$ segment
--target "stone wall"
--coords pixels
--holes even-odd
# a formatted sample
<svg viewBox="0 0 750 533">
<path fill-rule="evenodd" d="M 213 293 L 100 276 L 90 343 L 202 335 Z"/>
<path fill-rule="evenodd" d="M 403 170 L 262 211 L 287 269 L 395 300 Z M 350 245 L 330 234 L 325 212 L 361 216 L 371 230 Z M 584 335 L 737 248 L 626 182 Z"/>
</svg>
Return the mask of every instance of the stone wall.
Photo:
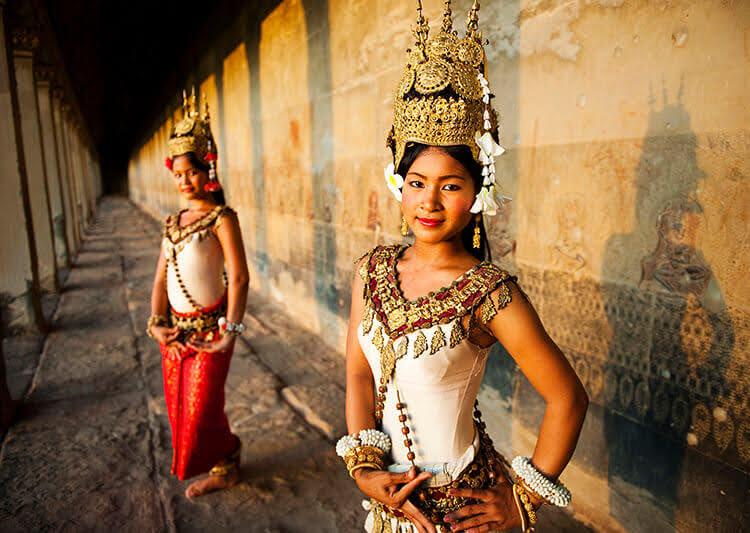
<svg viewBox="0 0 750 533">
<path fill-rule="evenodd" d="M 750 5 L 738 1 L 622 0 L 483 1 L 479 23 L 489 41 L 490 81 L 502 119 L 502 142 L 509 150 L 500 164 L 503 189 L 514 201 L 489 225 L 495 261 L 519 275 L 549 332 L 574 364 L 593 401 L 576 456 L 563 477 L 576 494 L 575 514 L 603 531 L 711 530 L 750 527 L 747 500 L 750 487 L 750 360 L 750 309 L 748 207 L 750 203 L 747 73 L 750 56 Z M 350 294 L 351 261 L 375 244 L 399 241 L 399 211 L 382 182 L 382 169 L 390 158 L 384 142 L 391 118 L 391 95 L 411 41 L 412 3 L 393 0 L 290 0 L 260 3 L 229 22 L 188 78 L 207 95 L 220 152 L 219 171 L 230 204 L 239 212 L 255 290 L 279 302 L 303 324 L 326 339 L 333 349 L 343 349 Z M 500 348 L 490 366 L 482 396 L 495 439 L 504 453 L 531 452 L 544 405 Z M 178 89 L 130 161 L 129 190 L 134 201 L 159 217 L 179 208 L 179 199 L 163 161 L 169 127 L 178 116 Z M 426 1 L 424 11 L 435 27 L 439 23 L 442 2 Z M 462 30 L 469 1 L 454 3 L 454 22 Z"/>
</svg>

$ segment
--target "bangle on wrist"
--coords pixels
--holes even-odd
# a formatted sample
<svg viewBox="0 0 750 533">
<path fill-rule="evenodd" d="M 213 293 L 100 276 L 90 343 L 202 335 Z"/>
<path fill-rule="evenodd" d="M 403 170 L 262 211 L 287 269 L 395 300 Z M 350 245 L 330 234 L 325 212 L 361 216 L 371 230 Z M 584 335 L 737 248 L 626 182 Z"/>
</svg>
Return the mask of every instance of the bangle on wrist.
<svg viewBox="0 0 750 533">
<path fill-rule="evenodd" d="M 245 329 L 245 325 L 240 322 L 229 322 L 225 317 L 221 317 L 218 321 L 219 328 L 222 333 L 230 335 L 238 336 L 242 334 Z"/>
<path fill-rule="evenodd" d="M 146 333 L 150 338 L 155 338 L 151 330 L 155 326 L 168 326 L 168 321 L 166 317 L 162 315 L 150 315 L 147 321 Z"/>
<path fill-rule="evenodd" d="M 344 461 L 350 476 L 354 479 L 354 473 L 358 470 L 364 468 L 383 470 L 385 466 L 384 456 L 391 450 L 391 441 L 388 435 L 378 430 L 372 429 L 363 429 L 356 435 L 346 435 L 340 438 L 336 445 L 336 452 Z"/>
<path fill-rule="evenodd" d="M 560 507 L 565 507 L 570 504 L 572 497 L 570 491 L 559 481 L 554 481 L 548 478 L 538 470 L 534 466 L 531 462 L 530 458 L 518 456 L 513 459 L 511 465 L 518 479 L 522 481 L 526 490 L 537 496 L 546 503 Z"/>
<path fill-rule="evenodd" d="M 347 469 L 351 474 L 359 465 L 364 464 L 380 470 L 384 469 L 383 451 L 379 448 L 372 446 L 359 446 L 349 450 L 344 458 Z"/>
<path fill-rule="evenodd" d="M 543 505 L 549 503 L 541 496 L 528 486 L 528 485 L 521 477 L 517 478 L 517 482 L 524 491 L 528 494 L 530 501 L 536 511 L 538 509 Z"/>
<path fill-rule="evenodd" d="M 356 479 L 354 473 L 359 470 L 363 469 L 382 470 L 384 469 L 375 463 L 371 463 L 363 462 L 364 463 L 359 463 L 349 470 L 349 474 L 352 479 Z"/>
</svg>

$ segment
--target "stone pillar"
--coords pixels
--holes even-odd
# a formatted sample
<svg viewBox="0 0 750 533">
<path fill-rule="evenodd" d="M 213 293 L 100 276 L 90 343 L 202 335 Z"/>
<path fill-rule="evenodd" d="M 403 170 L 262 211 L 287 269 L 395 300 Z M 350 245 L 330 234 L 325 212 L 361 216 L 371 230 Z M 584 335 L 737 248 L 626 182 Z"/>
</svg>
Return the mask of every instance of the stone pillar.
<svg viewBox="0 0 750 533">
<path fill-rule="evenodd" d="M 83 225 L 81 218 L 81 194 L 79 182 L 79 177 L 75 163 L 75 155 L 74 142 L 72 136 L 71 118 L 69 112 L 69 108 L 66 104 L 62 127 L 63 128 L 65 143 L 65 148 L 69 173 L 69 180 L 73 205 L 72 209 L 75 228 L 77 247 L 79 247 L 82 239 Z"/>
<path fill-rule="evenodd" d="M 65 227 L 65 208 L 61 184 L 59 158 L 55 133 L 50 83 L 52 76 L 52 70 L 39 66 L 36 70 L 36 83 L 40 125 L 50 203 L 50 208 L 53 226 L 53 238 L 58 272 L 69 266 L 69 247 Z"/>
<path fill-rule="evenodd" d="M 82 235 L 88 223 L 88 215 L 86 191 L 83 171 L 80 158 L 80 148 L 78 132 L 74 121 L 70 120 L 68 126 L 71 159 L 74 181 L 76 189 L 77 206 L 77 210 L 79 222 L 79 230 Z"/>
<path fill-rule="evenodd" d="M 68 104 L 64 104 L 61 109 L 61 128 L 67 172 L 68 186 L 70 191 L 71 207 L 70 212 L 71 222 L 75 238 L 75 245 L 77 251 L 80 247 L 82 238 L 79 203 L 79 194 L 73 159 L 69 111 L 70 109 Z"/>
<path fill-rule="evenodd" d="M 38 42 L 36 37 L 24 30 L 19 30 L 13 33 L 13 59 L 21 127 L 22 141 L 28 181 L 33 226 L 38 260 L 40 284 L 43 290 L 57 291 L 57 276 L 53 238 L 52 221 L 50 212 L 45 163 L 39 120 L 38 106 L 33 68 L 33 50 Z"/>
<path fill-rule="evenodd" d="M 68 166 L 68 157 L 66 152 L 64 134 L 62 126 L 63 115 L 62 108 L 62 94 L 61 89 L 57 88 L 52 91 L 52 114 L 59 168 L 60 186 L 62 195 L 65 217 L 65 224 L 66 240 L 68 244 L 68 257 L 71 264 L 77 250 L 76 238 L 75 231 L 75 219 L 73 215 L 73 205 Z"/>
<path fill-rule="evenodd" d="M 102 197 L 103 193 L 103 185 L 101 173 L 101 168 L 99 159 L 97 157 L 92 159 L 94 176 L 96 189 L 96 194 L 97 202 Z"/>
<path fill-rule="evenodd" d="M 88 220 L 91 221 L 95 209 L 96 201 L 96 196 L 94 180 L 89 149 L 83 138 L 79 137 L 81 143 L 80 148 L 82 165 L 84 170 L 87 198 Z"/>
<path fill-rule="evenodd" d="M 13 111 L 16 101 L 13 78 L 6 41 L 4 14 L 4 1 L 0 0 L 0 155 L 0 183 L 3 192 L 0 196 L 0 226 L 7 232 L 0 240 L 0 333 L 4 334 L 19 329 L 45 329 L 39 297 L 36 261 L 36 249 L 32 224 L 29 214 L 31 210 L 23 157 L 16 125 L 17 114 Z"/>
<path fill-rule="evenodd" d="M 100 196 L 98 179 L 96 169 L 97 165 L 90 149 L 86 149 L 86 159 L 89 178 L 91 186 L 91 199 L 92 211 L 94 210 Z"/>
</svg>

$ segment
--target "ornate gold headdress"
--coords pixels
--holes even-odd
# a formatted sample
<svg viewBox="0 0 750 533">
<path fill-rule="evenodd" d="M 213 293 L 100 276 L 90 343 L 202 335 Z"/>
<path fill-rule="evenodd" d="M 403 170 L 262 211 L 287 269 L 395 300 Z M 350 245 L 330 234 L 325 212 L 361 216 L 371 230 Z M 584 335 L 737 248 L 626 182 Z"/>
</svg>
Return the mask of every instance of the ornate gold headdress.
<svg viewBox="0 0 750 533">
<path fill-rule="evenodd" d="M 429 38 L 429 22 L 422 16 L 422 0 L 417 0 L 417 20 L 413 32 L 416 39 L 414 48 L 408 50 L 407 62 L 394 96 L 394 123 L 386 141 L 393 154 L 393 165 L 386 168 L 386 177 L 392 190 L 402 187 L 402 179 L 395 172 L 401 162 L 407 143 L 414 142 L 436 146 L 464 145 L 470 148 L 474 157 L 483 167 L 484 184 L 471 211 L 477 213 L 494 214 L 496 209 L 494 198 L 495 171 L 494 158 L 505 151 L 497 143 L 498 116 L 489 103 L 492 96 L 485 76 L 486 58 L 482 43 L 482 34 L 478 28 L 479 1 L 475 0 L 467 16 L 466 35 L 461 39 L 452 28 L 451 1 L 446 0 L 441 30 L 435 37 Z"/>
<path fill-rule="evenodd" d="M 207 99 L 203 98 L 204 105 L 202 117 L 199 112 L 196 98 L 194 86 L 189 100 L 187 93 L 183 91 L 182 119 L 172 127 L 168 142 L 168 156 L 164 164 L 171 170 L 173 158 L 193 151 L 199 159 L 206 161 L 209 165 L 209 174 L 210 182 L 205 186 L 208 191 L 220 189 L 216 175 L 215 163 L 217 159 L 216 147 L 210 127 L 210 120 Z"/>
</svg>

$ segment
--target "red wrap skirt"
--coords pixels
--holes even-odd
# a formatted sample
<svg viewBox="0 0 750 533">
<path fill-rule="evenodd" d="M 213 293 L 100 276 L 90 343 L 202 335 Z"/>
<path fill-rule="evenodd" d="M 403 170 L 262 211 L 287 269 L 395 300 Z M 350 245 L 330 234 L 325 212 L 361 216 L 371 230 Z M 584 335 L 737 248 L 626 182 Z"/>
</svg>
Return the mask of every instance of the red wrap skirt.
<svg viewBox="0 0 750 533">
<path fill-rule="evenodd" d="M 161 345 L 164 390 L 169 420 L 172 432 L 173 457 L 170 472 L 182 480 L 204 473 L 237 450 L 240 440 L 232 433 L 224 410 L 225 398 L 224 389 L 230 365 L 233 349 L 222 352 L 198 352 L 188 347 L 180 352 L 180 358 L 170 356 L 166 345 Z M 193 333 L 191 337 L 198 340 L 216 336 L 216 329 L 200 333 Z"/>
</svg>

